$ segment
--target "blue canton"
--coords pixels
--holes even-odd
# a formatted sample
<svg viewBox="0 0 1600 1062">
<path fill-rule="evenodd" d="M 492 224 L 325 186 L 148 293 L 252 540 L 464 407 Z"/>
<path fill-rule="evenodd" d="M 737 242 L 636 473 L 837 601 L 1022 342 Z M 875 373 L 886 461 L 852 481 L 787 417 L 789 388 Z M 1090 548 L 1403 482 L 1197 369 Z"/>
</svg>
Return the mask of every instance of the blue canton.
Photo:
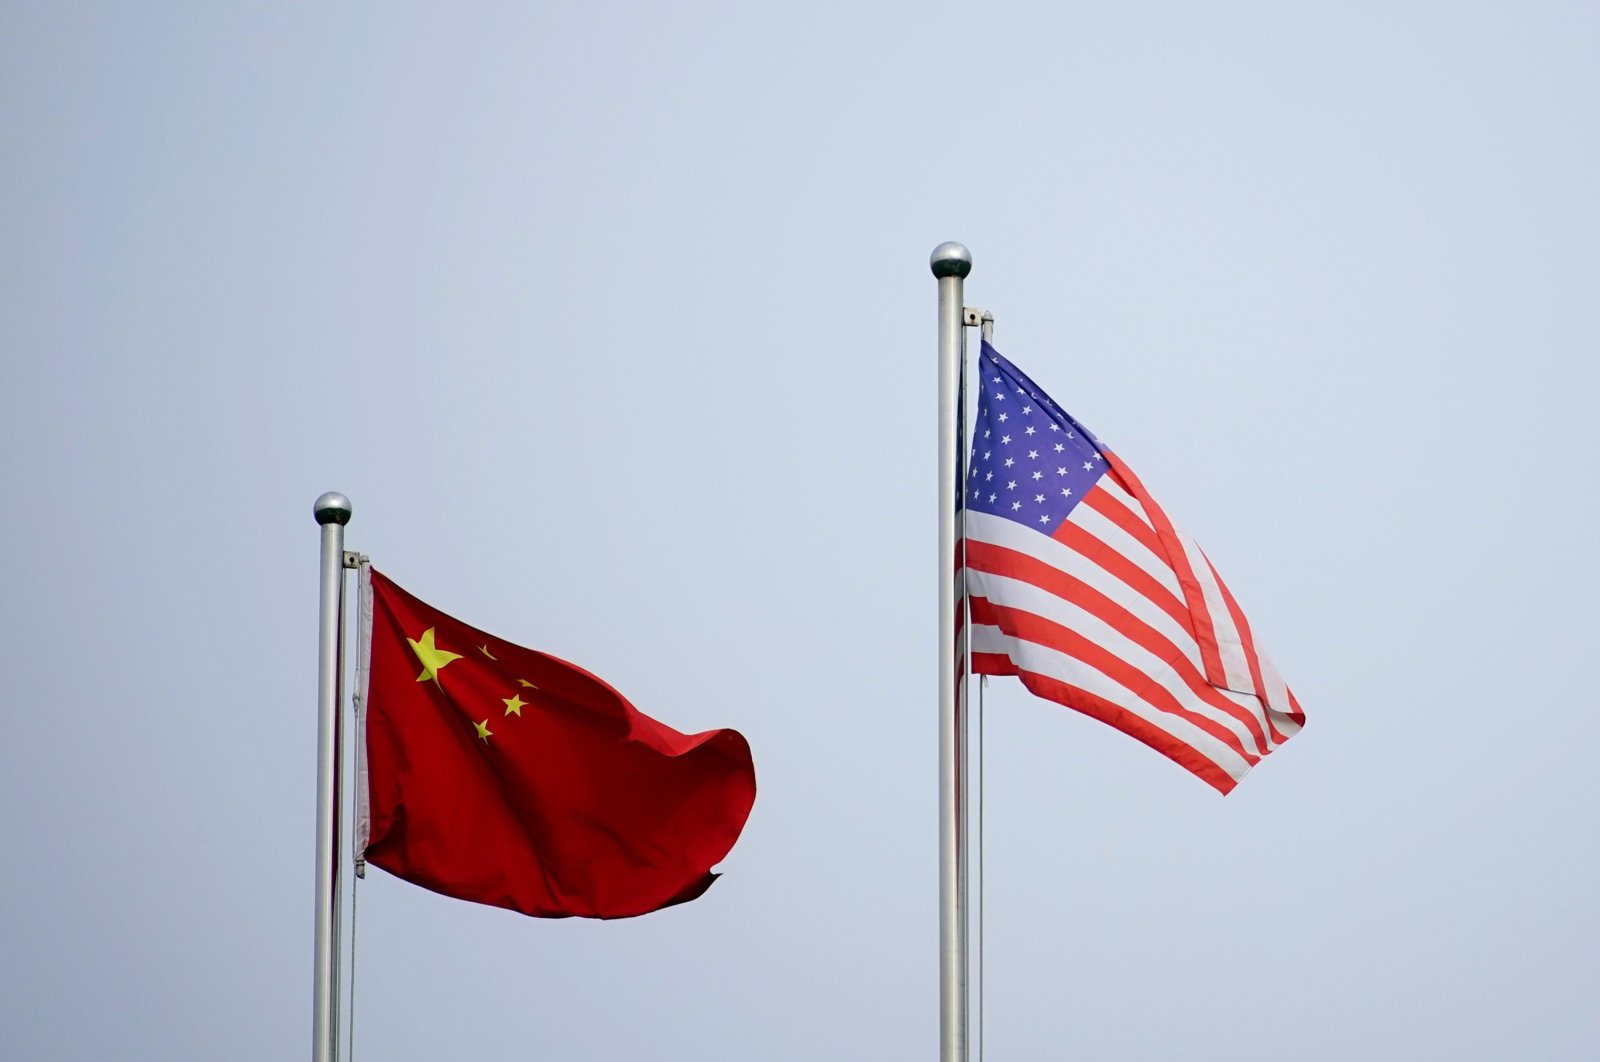
<svg viewBox="0 0 1600 1062">
<path fill-rule="evenodd" d="M 1047 535 L 1054 532 L 1108 468 L 1099 441 L 1064 411 L 1019 370 L 985 342 L 981 345 L 977 377 L 969 381 L 969 391 L 978 395 L 977 419 L 972 435 L 965 499 L 970 510 L 1005 517 Z"/>
</svg>

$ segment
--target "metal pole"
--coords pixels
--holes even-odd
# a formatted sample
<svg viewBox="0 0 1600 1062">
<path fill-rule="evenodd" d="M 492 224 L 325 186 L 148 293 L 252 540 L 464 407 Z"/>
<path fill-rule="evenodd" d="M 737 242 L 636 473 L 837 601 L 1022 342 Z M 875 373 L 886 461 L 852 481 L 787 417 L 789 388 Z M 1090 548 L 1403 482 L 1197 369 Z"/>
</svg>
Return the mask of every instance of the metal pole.
<svg viewBox="0 0 1600 1062">
<path fill-rule="evenodd" d="M 353 515 L 350 500 L 337 492 L 326 492 L 315 501 L 314 515 L 321 528 L 320 612 L 319 619 L 318 741 L 313 1032 L 313 1062 L 336 1062 L 338 1054 L 338 998 L 341 889 L 338 854 L 339 838 L 339 814 L 342 804 L 340 771 L 341 743 L 340 695 L 342 687 L 343 641 L 344 527 Z"/>
<path fill-rule="evenodd" d="M 976 975 L 977 1017 L 977 1058 L 982 1062 L 987 1035 L 984 1000 L 986 977 L 985 958 L 987 945 L 984 922 L 984 908 L 986 900 L 986 881 L 984 875 L 984 846 L 986 838 L 986 823 L 984 817 L 984 789 L 986 782 L 984 719 L 984 701 L 981 680 L 976 715 L 976 740 L 966 763 L 970 771 L 972 760 L 976 760 L 977 768 L 973 775 L 977 790 L 977 804 L 976 859 L 978 886 L 976 902 L 978 931 Z M 983 342 L 993 341 L 994 315 L 984 310 L 980 318 L 980 336 Z M 962 659 L 970 665 L 970 624 L 963 628 L 964 634 L 960 648 Z M 967 364 L 963 350 L 963 400 L 966 401 L 965 374 Z M 968 688 L 964 680 L 960 691 L 964 701 Z M 969 806 L 964 786 L 962 799 L 964 810 Z M 968 512 L 964 496 L 963 517 Z M 969 840 L 974 834 L 964 830 Z M 981 394 L 982 381 L 981 375 L 978 382 Z M 966 537 L 966 529 L 963 525 L 963 542 Z M 968 441 L 968 453 L 972 448 L 972 442 Z"/>
<path fill-rule="evenodd" d="M 933 250 L 929 265 L 938 282 L 939 373 L 939 542 L 938 549 L 939 599 L 939 724 L 940 728 L 939 841 L 941 1062 L 967 1062 L 967 943 L 965 933 L 966 839 L 962 831 L 964 727 L 959 689 L 964 683 L 964 665 L 958 653 L 956 581 L 957 501 L 964 488 L 964 472 L 958 452 L 958 413 L 964 343 L 963 311 L 964 279 L 971 271 L 971 254 L 962 244 L 945 242 Z"/>
</svg>

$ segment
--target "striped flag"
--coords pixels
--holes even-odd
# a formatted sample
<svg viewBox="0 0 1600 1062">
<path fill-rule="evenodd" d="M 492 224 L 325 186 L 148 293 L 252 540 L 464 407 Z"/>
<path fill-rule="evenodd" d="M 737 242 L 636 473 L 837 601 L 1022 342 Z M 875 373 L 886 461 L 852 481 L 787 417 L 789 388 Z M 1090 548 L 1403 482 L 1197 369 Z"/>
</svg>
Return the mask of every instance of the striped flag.
<svg viewBox="0 0 1600 1062">
<path fill-rule="evenodd" d="M 979 357 L 978 404 L 965 492 L 965 553 L 973 673 L 1017 676 L 1030 692 L 1108 723 L 1164 754 L 1226 794 L 1256 762 L 1301 729 L 1305 716 L 1270 660 L 1259 648 L 1240 606 L 1193 539 L 1177 530 L 1127 466 L 985 341 Z"/>
</svg>

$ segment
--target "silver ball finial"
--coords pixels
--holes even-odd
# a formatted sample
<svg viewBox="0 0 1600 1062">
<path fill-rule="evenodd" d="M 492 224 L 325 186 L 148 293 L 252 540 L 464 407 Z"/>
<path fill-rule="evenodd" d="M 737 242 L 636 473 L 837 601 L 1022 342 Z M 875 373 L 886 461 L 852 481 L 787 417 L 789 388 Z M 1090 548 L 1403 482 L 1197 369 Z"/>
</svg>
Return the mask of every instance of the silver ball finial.
<svg viewBox="0 0 1600 1062">
<path fill-rule="evenodd" d="M 349 499 L 341 493 L 330 491 L 319 496 L 314 504 L 314 516 L 319 525 L 334 523 L 345 526 L 350 521 L 352 513 L 352 505 Z"/>
<path fill-rule="evenodd" d="M 963 244 L 956 242 L 943 242 L 935 248 L 930 257 L 930 267 L 935 277 L 953 277 L 964 278 L 970 273 L 972 266 L 972 257 L 970 252 Z"/>
</svg>

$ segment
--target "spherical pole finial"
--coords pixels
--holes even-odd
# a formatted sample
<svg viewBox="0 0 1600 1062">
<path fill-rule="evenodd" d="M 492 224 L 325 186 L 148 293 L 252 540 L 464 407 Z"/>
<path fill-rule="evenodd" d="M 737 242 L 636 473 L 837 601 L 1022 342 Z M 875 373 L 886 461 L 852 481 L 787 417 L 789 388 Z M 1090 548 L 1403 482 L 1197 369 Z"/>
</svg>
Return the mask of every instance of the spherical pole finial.
<svg viewBox="0 0 1600 1062">
<path fill-rule="evenodd" d="M 314 504 L 314 516 L 319 525 L 335 524 L 344 525 L 350 521 L 352 513 L 352 505 L 349 499 L 342 493 L 331 491 L 320 495 Z"/>
<path fill-rule="evenodd" d="M 964 278 L 970 273 L 972 266 L 971 252 L 963 244 L 956 242 L 943 242 L 935 248 L 930 257 L 930 267 L 935 277 L 945 277 L 950 276 Z"/>
</svg>

